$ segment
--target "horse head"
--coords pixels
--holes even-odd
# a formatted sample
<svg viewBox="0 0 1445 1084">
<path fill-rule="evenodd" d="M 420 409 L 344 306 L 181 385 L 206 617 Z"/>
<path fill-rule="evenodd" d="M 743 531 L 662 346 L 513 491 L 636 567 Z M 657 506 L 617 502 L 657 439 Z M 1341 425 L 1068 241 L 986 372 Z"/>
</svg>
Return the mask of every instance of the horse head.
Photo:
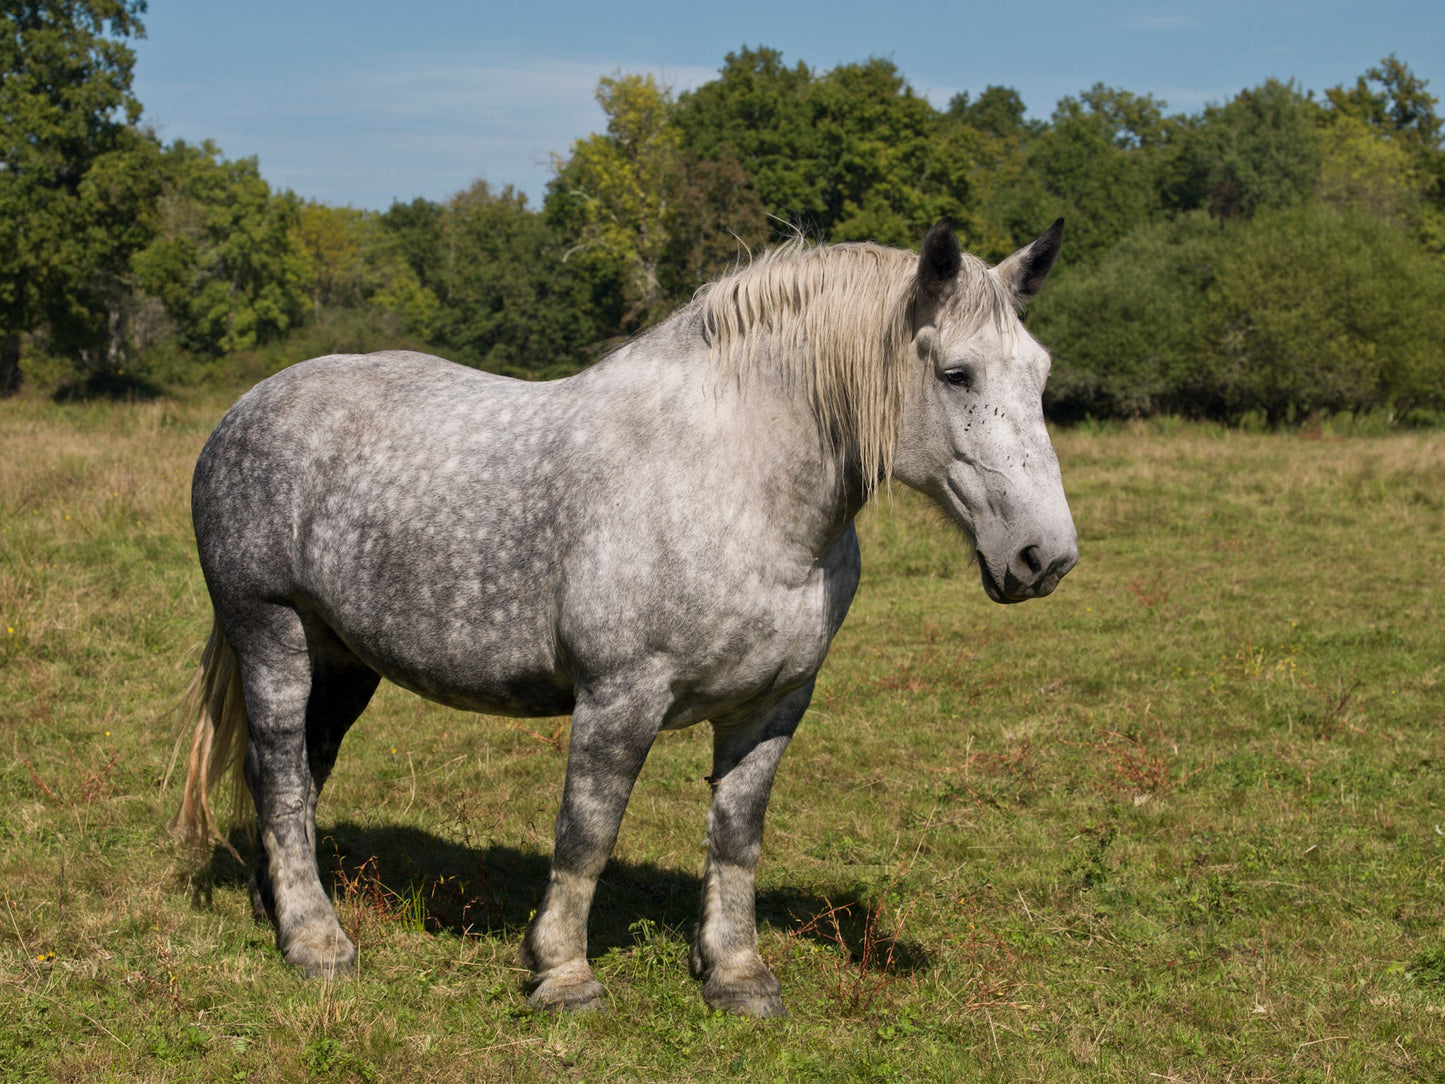
<svg viewBox="0 0 1445 1084">
<path fill-rule="evenodd" d="M 1044 283 L 1061 246 L 1062 218 L 1043 235 L 992 268 L 964 254 L 948 220 L 936 224 L 925 237 L 919 259 L 913 305 L 912 352 L 921 364 L 915 379 L 909 380 L 893 469 L 896 478 L 934 499 L 967 534 L 976 548 L 984 589 L 994 602 L 1017 602 L 1049 594 L 1078 560 L 1077 537 L 1042 411 L 1042 394 L 1050 366 L 1049 354 L 1023 326 L 1018 313 Z"/>
</svg>

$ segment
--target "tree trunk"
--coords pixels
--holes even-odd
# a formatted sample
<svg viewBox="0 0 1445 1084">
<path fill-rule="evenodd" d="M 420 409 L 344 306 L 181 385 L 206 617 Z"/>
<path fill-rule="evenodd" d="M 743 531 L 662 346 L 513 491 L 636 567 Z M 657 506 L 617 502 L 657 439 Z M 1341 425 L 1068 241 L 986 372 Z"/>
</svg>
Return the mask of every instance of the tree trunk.
<svg viewBox="0 0 1445 1084">
<path fill-rule="evenodd" d="M 12 396 L 18 392 L 22 382 L 22 373 L 20 367 L 20 335 L 11 333 L 0 335 L 0 399 Z"/>
</svg>

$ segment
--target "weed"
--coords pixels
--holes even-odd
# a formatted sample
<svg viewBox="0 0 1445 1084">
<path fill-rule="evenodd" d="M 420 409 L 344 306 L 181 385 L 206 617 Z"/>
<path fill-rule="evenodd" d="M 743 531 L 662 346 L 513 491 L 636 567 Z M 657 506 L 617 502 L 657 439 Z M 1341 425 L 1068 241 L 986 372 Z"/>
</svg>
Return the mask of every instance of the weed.
<svg viewBox="0 0 1445 1084">
<path fill-rule="evenodd" d="M 1181 778 L 1175 778 L 1174 769 L 1179 747 L 1165 738 L 1161 721 L 1154 719 L 1153 735 L 1142 732 L 1127 733 L 1110 729 L 1099 729 L 1097 740 L 1079 746 L 1102 756 L 1105 761 L 1105 775 L 1101 786 L 1106 790 L 1132 797 L 1135 805 L 1141 805 L 1152 797 L 1167 794 L 1202 771 L 1202 765 Z M 1147 705 L 1143 713 L 1146 718 L 1152 717 Z"/>
<path fill-rule="evenodd" d="M 513 729 L 530 737 L 543 748 L 537 752 L 547 752 L 555 756 L 560 756 L 566 754 L 567 744 L 566 732 L 570 723 L 566 720 L 557 725 L 550 734 L 543 734 L 515 720 L 507 720 L 508 725 Z"/>
<path fill-rule="evenodd" d="M 412 885 L 400 890 L 389 887 L 380 877 L 378 857 L 372 855 L 348 872 L 346 860 L 337 851 L 335 878 L 338 891 L 336 906 L 343 925 L 355 944 L 361 946 L 364 938 L 368 941 L 387 927 L 398 927 L 415 932 L 425 932 L 427 924 L 426 890 L 420 886 Z"/>
<path fill-rule="evenodd" d="M 55 789 L 48 785 L 40 776 L 31 762 L 27 760 L 21 761 L 38 790 L 53 802 L 69 806 L 79 803 L 89 805 L 101 799 L 113 796 L 117 788 L 112 776 L 119 753 L 113 752 L 107 762 L 98 769 L 85 768 L 73 757 L 66 777 L 73 785 L 68 789 L 57 780 Z"/>
<path fill-rule="evenodd" d="M 1436 948 L 1425 949 L 1414 957 L 1406 971 L 1407 976 L 1413 981 L 1426 985 L 1437 987 L 1445 987 L 1445 948 Z"/>
<path fill-rule="evenodd" d="M 1359 732 L 1360 728 L 1350 722 L 1353 704 L 1364 683 L 1360 678 L 1349 680 L 1342 677 L 1335 680 L 1333 688 L 1323 689 L 1312 683 L 1304 683 L 1315 695 L 1316 703 L 1311 721 L 1317 736 L 1326 737 L 1334 735 L 1343 727 Z"/>
<path fill-rule="evenodd" d="M 836 1004 L 856 1014 L 864 1014 L 883 990 L 903 976 L 893 969 L 903 945 L 902 930 L 917 901 L 909 901 L 887 921 L 884 916 L 889 894 L 898 887 L 896 879 L 886 886 L 871 907 L 853 902 L 835 906 L 825 899 L 825 908 L 791 931 L 791 939 L 795 944 L 805 938 L 831 945 L 837 950 L 825 957 L 824 967 L 832 972 L 832 997 Z M 844 919 L 858 930 L 851 941 L 844 933 Z"/>
<path fill-rule="evenodd" d="M 1128 587 L 1141 605 L 1148 609 L 1152 609 L 1168 601 L 1171 595 L 1171 590 L 1165 583 L 1165 574 L 1162 570 L 1156 572 L 1151 578 L 1131 577 L 1128 581 Z"/>
</svg>

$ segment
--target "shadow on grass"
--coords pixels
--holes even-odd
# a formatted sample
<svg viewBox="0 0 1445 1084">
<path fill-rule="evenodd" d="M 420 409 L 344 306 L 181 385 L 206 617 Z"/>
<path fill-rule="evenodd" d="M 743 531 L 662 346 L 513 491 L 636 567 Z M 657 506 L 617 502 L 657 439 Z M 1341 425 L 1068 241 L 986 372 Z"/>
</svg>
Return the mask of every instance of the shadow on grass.
<svg viewBox="0 0 1445 1084">
<path fill-rule="evenodd" d="M 427 930 L 460 936 L 520 937 L 546 887 L 551 854 L 495 844 L 474 848 L 413 827 L 377 827 L 343 823 L 326 830 L 317 849 L 323 882 L 335 899 L 360 898 L 365 904 L 398 917 L 411 908 Z M 650 863 L 625 862 L 613 858 L 601 877 L 589 921 L 589 957 L 636 944 L 635 924 L 644 919 L 690 937 L 701 892 L 700 877 Z M 819 893 L 799 887 L 764 888 L 756 898 L 757 922 L 809 940 L 836 946 L 840 939 L 855 964 L 868 958 L 867 967 L 885 966 L 866 945 L 878 932 L 869 922 L 870 908 L 877 903 L 881 886 L 853 886 Z M 251 873 L 218 845 L 192 881 L 199 898 L 208 898 L 211 889 L 244 887 Z M 919 942 L 899 937 L 888 970 L 910 972 L 926 967 L 927 955 Z M 231 844 L 249 859 L 255 845 L 240 831 L 232 833 Z M 828 911 L 837 918 L 837 924 L 809 922 Z"/>
<path fill-rule="evenodd" d="M 102 400 L 133 402 L 149 402 L 161 396 L 164 389 L 148 379 L 131 375 L 110 373 L 95 373 L 83 379 L 62 384 L 52 395 L 52 400 L 57 403 L 69 403 Z"/>
</svg>

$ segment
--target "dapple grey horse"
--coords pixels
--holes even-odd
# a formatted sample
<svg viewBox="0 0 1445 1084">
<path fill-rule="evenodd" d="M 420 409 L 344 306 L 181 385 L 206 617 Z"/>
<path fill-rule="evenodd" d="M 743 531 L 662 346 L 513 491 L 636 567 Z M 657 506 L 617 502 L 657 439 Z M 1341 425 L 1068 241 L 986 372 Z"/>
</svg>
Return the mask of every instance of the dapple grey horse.
<svg viewBox="0 0 1445 1084">
<path fill-rule="evenodd" d="M 932 497 L 972 540 L 988 597 L 1010 603 L 1049 594 L 1077 560 L 1076 536 L 1040 405 L 1050 359 L 1017 318 L 1056 260 L 1063 220 L 993 269 L 964 252 L 946 220 L 927 233 L 919 255 L 873 245 L 781 246 L 711 285 L 673 316 L 577 376 L 546 383 L 514 381 L 406 351 L 316 358 L 261 382 L 230 410 L 206 443 L 194 474 L 192 515 L 215 622 L 193 688 L 198 711 L 178 834 L 214 838 L 207 790 L 238 760 L 260 824 L 253 901 L 275 924 L 283 957 L 309 975 L 343 972 L 356 957 L 317 874 L 315 806 L 343 738 L 383 678 L 464 711 L 573 718 L 550 882 L 522 945 L 533 1005 L 562 1009 L 598 1008 L 604 994 L 587 961 L 588 910 L 638 772 L 659 730 L 711 722 L 714 746 L 701 907 L 691 958 L 708 1005 L 763 1017 L 784 1013 L 778 981 L 757 953 L 754 877 L 772 779 L 858 584 L 860 559 L 853 518 L 877 487 L 894 478 Z"/>
</svg>

